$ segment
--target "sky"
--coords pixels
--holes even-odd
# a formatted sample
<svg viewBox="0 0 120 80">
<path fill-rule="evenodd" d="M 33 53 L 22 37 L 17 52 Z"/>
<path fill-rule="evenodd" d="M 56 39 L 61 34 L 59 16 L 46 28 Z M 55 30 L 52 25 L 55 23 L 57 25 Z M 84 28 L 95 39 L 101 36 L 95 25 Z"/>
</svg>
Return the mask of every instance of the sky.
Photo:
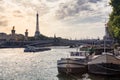
<svg viewBox="0 0 120 80">
<path fill-rule="evenodd" d="M 4 32 L 10 35 L 12 27 L 15 26 L 16 33 L 19 34 L 24 34 L 26 29 L 28 29 L 29 35 L 30 36 L 34 36 L 36 27 L 36 14 L 38 11 L 39 15 L 39 25 L 40 33 L 49 37 L 53 37 L 54 35 L 54 33 L 57 37 L 61 37 L 70 39 L 78 39 L 95 38 L 99 38 L 97 37 L 103 38 L 103 37 L 105 33 L 105 22 L 108 20 L 109 16 L 107 16 L 111 13 L 112 9 L 108 4 L 109 0 L 0 0 L 0 32 Z"/>
</svg>

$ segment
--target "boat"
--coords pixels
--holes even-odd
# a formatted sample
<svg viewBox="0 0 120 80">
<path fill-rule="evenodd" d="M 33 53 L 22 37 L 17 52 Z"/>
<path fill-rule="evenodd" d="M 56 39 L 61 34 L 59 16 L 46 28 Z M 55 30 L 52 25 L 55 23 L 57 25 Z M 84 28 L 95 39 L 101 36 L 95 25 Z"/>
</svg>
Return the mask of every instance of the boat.
<svg viewBox="0 0 120 80">
<path fill-rule="evenodd" d="M 25 47 L 24 52 L 36 52 L 43 51 L 52 50 L 50 48 L 40 47 L 28 46 L 26 46 L 26 49 Z"/>
<path fill-rule="evenodd" d="M 120 75 L 120 58 L 119 58 L 113 54 L 112 53 L 104 52 L 100 55 L 95 56 L 97 57 L 94 56 L 92 60 L 88 62 L 88 72 L 94 74 L 102 75 L 109 76 L 113 76 Z"/>
<path fill-rule="evenodd" d="M 68 74 L 82 74 L 87 72 L 87 64 L 88 60 L 87 62 L 87 56 L 89 53 L 90 52 L 84 49 L 83 51 L 83 46 L 79 48 L 81 49 L 79 51 L 71 52 L 70 53 L 70 58 L 61 58 L 61 59 L 57 61 L 57 65 L 58 71 L 60 74 L 65 74 L 63 73 Z"/>
<path fill-rule="evenodd" d="M 112 76 L 120 75 L 120 58 L 117 57 L 119 56 L 115 54 L 117 54 L 115 50 L 114 52 L 112 51 L 113 52 L 108 52 L 106 49 L 106 39 L 104 39 L 104 45 L 103 49 L 104 47 L 104 52 L 102 52 L 102 53 L 98 55 L 94 55 L 91 59 L 90 61 L 89 59 L 88 66 L 88 72 L 96 75 Z"/>
</svg>

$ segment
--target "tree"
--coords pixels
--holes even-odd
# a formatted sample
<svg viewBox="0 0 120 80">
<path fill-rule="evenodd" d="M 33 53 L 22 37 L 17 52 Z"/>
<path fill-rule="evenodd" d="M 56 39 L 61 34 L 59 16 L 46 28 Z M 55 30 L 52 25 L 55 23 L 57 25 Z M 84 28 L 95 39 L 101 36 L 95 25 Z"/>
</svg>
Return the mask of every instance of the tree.
<svg viewBox="0 0 120 80">
<path fill-rule="evenodd" d="M 110 26 L 108 28 L 111 36 L 114 38 L 118 40 L 120 40 L 120 0 L 111 0 L 110 5 L 112 6 L 113 10 L 111 14 L 110 13 L 110 18 L 108 22 L 108 26 Z"/>
</svg>

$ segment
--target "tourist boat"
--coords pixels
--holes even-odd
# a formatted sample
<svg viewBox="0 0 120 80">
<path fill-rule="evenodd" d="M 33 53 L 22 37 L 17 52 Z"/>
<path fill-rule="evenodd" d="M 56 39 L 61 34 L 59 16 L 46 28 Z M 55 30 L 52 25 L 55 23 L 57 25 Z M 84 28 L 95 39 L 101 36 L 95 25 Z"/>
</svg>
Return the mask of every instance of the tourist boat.
<svg viewBox="0 0 120 80">
<path fill-rule="evenodd" d="M 52 50 L 49 48 L 38 47 L 30 46 L 26 46 L 26 49 L 25 47 L 24 52 L 36 52 L 43 51 Z"/>
<path fill-rule="evenodd" d="M 58 72 L 60 73 L 71 74 L 80 74 L 88 72 L 87 71 L 87 64 L 88 60 L 87 62 L 87 56 L 89 52 L 90 51 L 85 50 L 81 50 L 82 49 L 84 48 L 82 47 L 80 47 L 80 50 L 81 51 L 71 52 L 70 53 L 70 58 L 61 58 L 61 60 L 58 60 L 57 63 Z"/>
<path fill-rule="evenodd" d="M 109 75 L 107 76 L 114 75 L 120 75 L 120 59 L 116 57 L 116 56 L 111 53 L 104 52 L 103 54 L 96 56 L 94 56 L 92 60 L 88 62 L 88 72 L 90 73 L 102 75 Z"/>
</svg>

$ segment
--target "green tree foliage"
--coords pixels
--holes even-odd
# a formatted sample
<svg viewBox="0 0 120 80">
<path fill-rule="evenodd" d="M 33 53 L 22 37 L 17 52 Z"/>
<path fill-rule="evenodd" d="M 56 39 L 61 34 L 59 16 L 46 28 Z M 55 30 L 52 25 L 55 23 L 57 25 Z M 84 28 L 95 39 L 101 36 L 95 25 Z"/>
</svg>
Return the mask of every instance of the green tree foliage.
<svg viewBox="0 0 120 80">
<path fill-rule="evenodd" d="M 110 5 L 111 5 L 113 10 L 111 14 L 110 13 L 110 18 L 108 23 L 110 35 L 115 38 L 115 39 L 120 40 L 120 0 L 111 0 Z"/>
</svg>

